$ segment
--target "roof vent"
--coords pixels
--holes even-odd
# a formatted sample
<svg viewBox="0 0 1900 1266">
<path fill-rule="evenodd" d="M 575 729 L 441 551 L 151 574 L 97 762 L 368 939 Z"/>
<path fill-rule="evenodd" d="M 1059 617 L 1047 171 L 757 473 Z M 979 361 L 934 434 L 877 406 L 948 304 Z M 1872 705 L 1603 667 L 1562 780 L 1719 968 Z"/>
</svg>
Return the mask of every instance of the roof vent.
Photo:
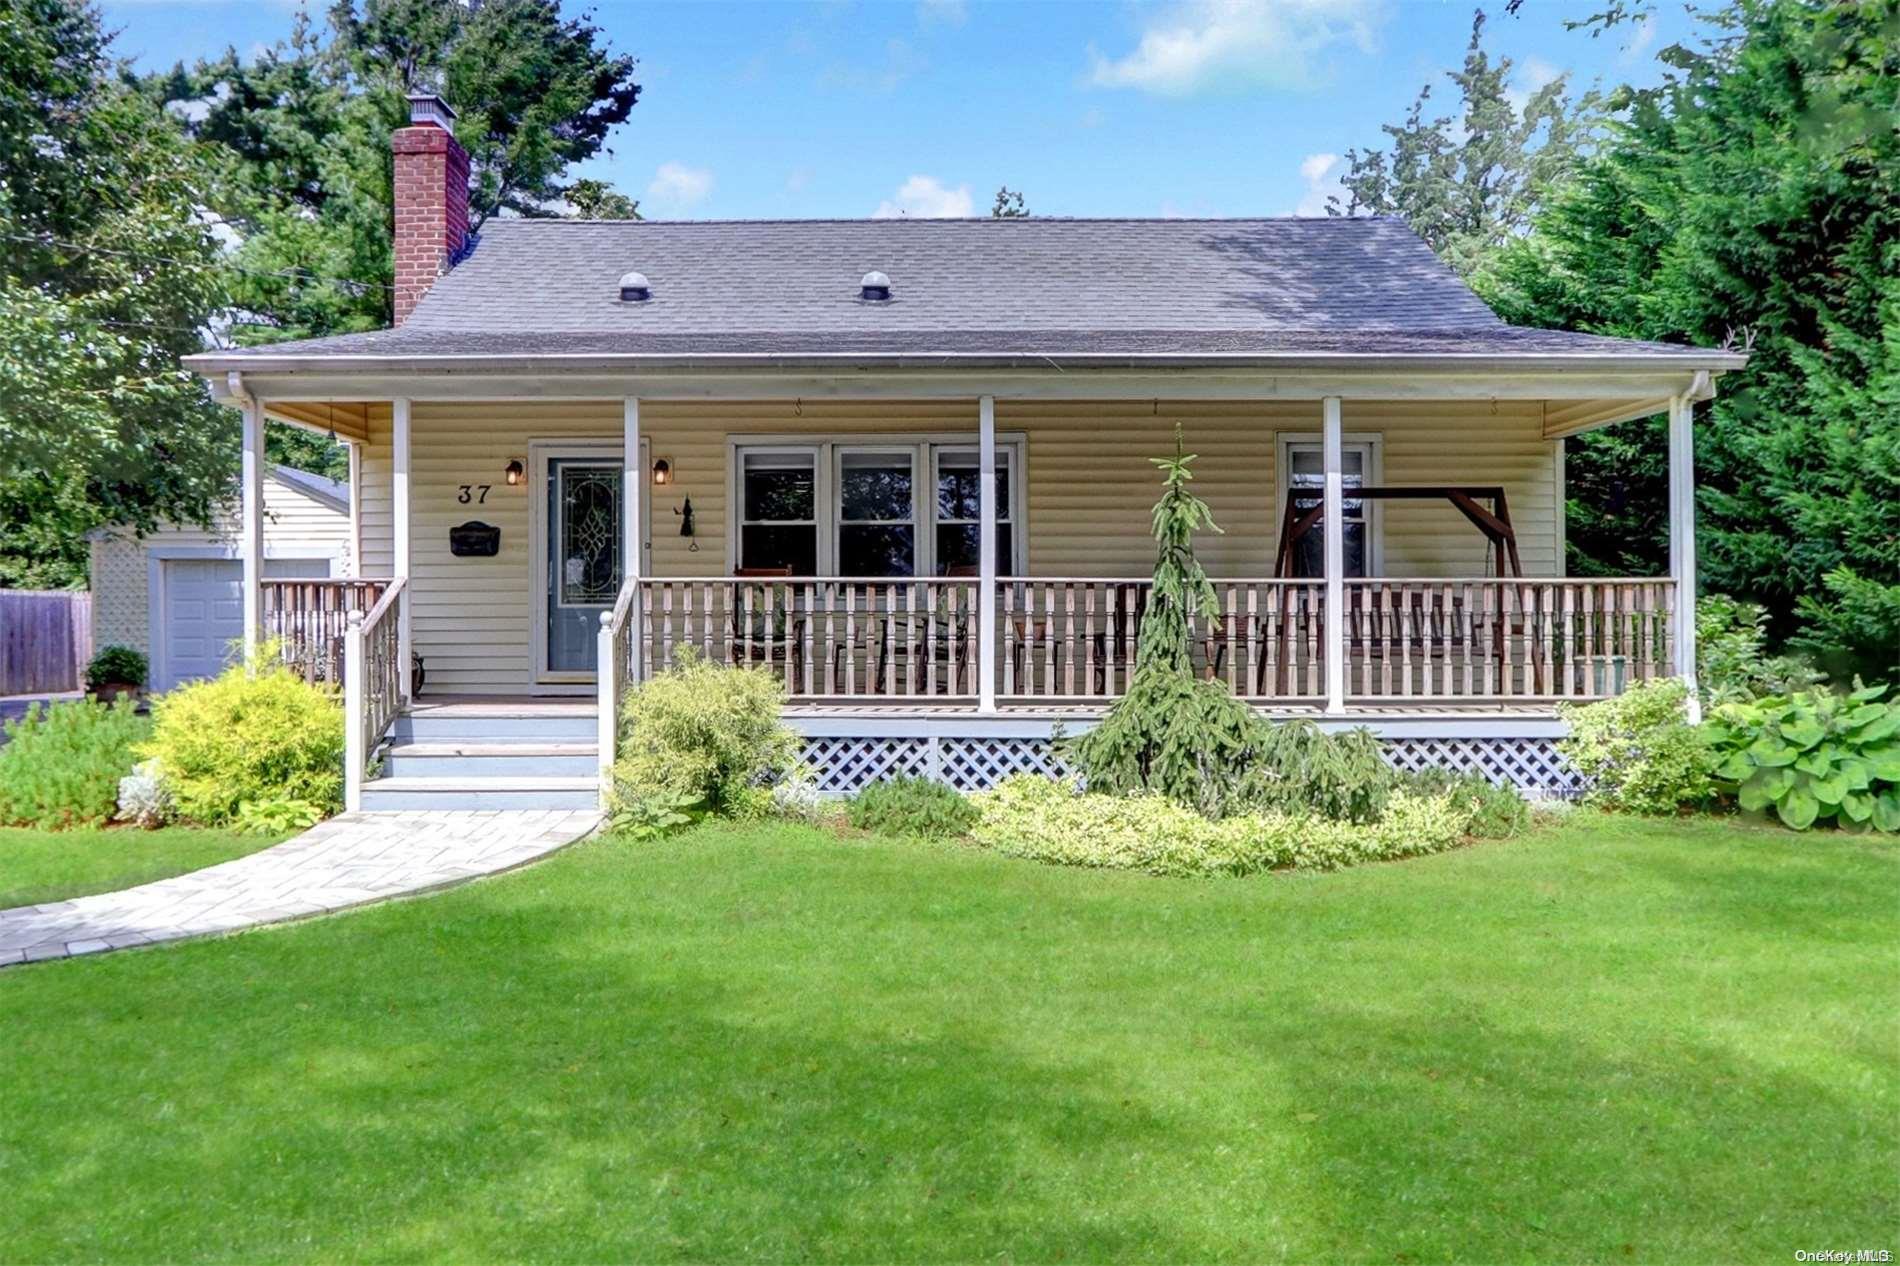
<svg viewBox="0 0 1900 1266">
<path fill-rule="evenodd" d="M 865 273 L 861 281 L 861 298 L 870 301 L 887 301 L 891 299 L 891 281 L 885 273 L 875 270 Z"/>
<path fill-rule="evenodd" d="M 622 302 L 644 302 L 650 298 L 650 286 L 647 278 L 642 272 L 631 271 L 622 275 L 619 281 L 619 296 Z"/>
</svg>

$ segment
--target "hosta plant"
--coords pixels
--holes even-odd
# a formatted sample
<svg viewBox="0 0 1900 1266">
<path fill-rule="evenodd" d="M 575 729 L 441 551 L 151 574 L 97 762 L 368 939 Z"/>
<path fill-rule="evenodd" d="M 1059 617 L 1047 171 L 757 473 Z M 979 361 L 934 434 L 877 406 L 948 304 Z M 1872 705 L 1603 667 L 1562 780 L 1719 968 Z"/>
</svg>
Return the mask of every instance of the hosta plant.
<svg viewBox="0 0 1900 1266">
<path fill-rule="evenodd" d="M 1813 690 L 1721 707 L 1703 729 L 1716 760 L 1715 775 L 1722 789 L 1734 795 L 1743 811 L 1772 811 L 1789 827 L 1801 831 L 1822 823 L 1900 833 L 1900 702 L 1884 700 L 1886 686 L 1872 686 L 1843 695 Z"/>
</svg>

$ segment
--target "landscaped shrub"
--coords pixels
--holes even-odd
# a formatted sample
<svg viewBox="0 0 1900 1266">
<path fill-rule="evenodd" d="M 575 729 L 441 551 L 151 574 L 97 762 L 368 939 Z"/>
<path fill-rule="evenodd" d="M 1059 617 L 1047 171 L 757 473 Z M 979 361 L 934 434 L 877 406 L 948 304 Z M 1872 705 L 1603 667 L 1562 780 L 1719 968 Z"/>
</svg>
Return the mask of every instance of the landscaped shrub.
<svg viewBox="0 0 1900 1266">
<path fill-rule="evenodd" d="M 148 759 L 134 765 L 131 772 L 118 782 L 116 818 L 120 821 L 147 828 L 161 827 L 175 815 L 175 803 L 159 772 L 157 761 Z"/>
<path fill-rule="evenodd" d="M 870 784 L 851 799 L 846 813 L 852 827 L 897 836 L 946 839 L 960 837 L 968 833 L 980 814 L 970 800 L 943 783 L 920 777 L 900 777 Z"/>
<path fill-rule="evenodd" d="M 1495 784 L 1475 773 L 1455 773 L 1440 769 L 1428 769 L 1407 777 L 1404 782 L 1406 789 L 1416 795 L 1446 797 L 1465 817 L 1464 833 L 1475 838 L 1498 839 L 1514 836 L 1528 827 L 1531 815 L 1530 806 L 1515 787 L 1505 784 Z"/>
<path fill-rule="evenodd" d="M 798 736 L 779 721 L 785 692 L 777 676 L 761 669 L 722 666 L 708 661 L 685 647 L 676 666 L 645 681 L 629 695 L 622 713 L 620 749 L 613 773 L 615 806 L 627 807 L 659 797 L 674 809 L 693 805 L 708 812 L 746 816 L 769 811 L 771 793 L 762 785 L 794 770 L 800 747 Z"/>
<path fill-rule="evenodd" d="M 771 813 L 777 816 L 807 822 L 817 822 L 826 816 L 826 809 L 816 776 L 809 766 L 800 763 L 771 786 Z"/>
<path fill-rule="evenodd" d="M 1179 431 L 1175 457 L 1155 460 L 1163 475 L 1163 492 L 1153 511 L 1153 534 L 1158 547 L 1152 588 L 1141 618 L 1134 669 L 1128 689 L 1093 730 L 1062 748 L 1091 791 L 1112 794 L 1158 793 L 1213 818 L 1255 810 L 1303 813 L 1362 823 L 1377 819 L 1396 780 L 1368 731 L 1329 735 L 1302 721 L 1276 727 L 1217 681 L 1207 680 L 1193 669 L 1191 619 L 1220 617 L 1216 594 L 1194 553 L 1193 536 L 1202 529 L 1218 531 L 1207 504 L 1189 491 L 1192 457 L 1183 453 Z"/>
<path fill-rule="evenodd" d="M 1391 794 L 1401 784 L 1402 776 L 1383 760 L 1380 741 L 1364 726 L 1330 733 L 1303 719 L 1274 724 L 1261 718 L 1250 741 L 1249 765 L 1237 775 L 1235 803 L 1250 811 L 1278 812 L 1293 815 L 1315 815 L 1336 821 L 1370 823 L 1381 818 Z"/>
<path fill-rule="evenodd" d="M 111 645 L 100 650 L 87 665 L 86 674 L 88 689 L 97 690 L 110 685 L 142 686 L 147 682 L 148 664 L 146 656 L 134 648 L 121 645 Z"/>
<path fill-rule="evenodd" d="M 1588 705 L 1559 705 L 1559 714 L 1570 724 L 1571 734 L 1558 744 L 1559 751 L 1578 772 L 1592 781 L 1587 801 L 1602 807 L 1640 814 L 1668 814 L 1707 800 L 1712 792 L 1711 754 L 1701 735 L 1686 720 L 1687 689 L 1680 679 L 1671 679 L 1635 684 L 1619 697 Z"/>
<path fill-rule="evenodd" d="M 1421 796 L 1402 791 L 1394 794 L 1378 822 L 1363 825 L 1275 813 L 1239 813 L 1216 821 L 1158 794 L 1114 795 L 1079 793 L 1067 785 L 1038 775 L 1018 775 L 973 798 L 981 816 L 969 835 L 976 844 L 1007 855 L 1066 865 L 1139 870 L 1152 874 L 1186 876 L 1239 875 L 1280 868 L 1331 869 L 1356 863 L 1440 852 L 1456 845 L 1465 834 L 1466 817 L 1448 796 Z"/>
<path fill-rule="evenodd" d="M 5 725 L 6 742 L 0 746 L 0 825 L 30 826 L 45 829 L 100 825 L 111 819 L 117 806 L 119 780 L 132 771 L 138 745 L 151 732 L 150 720 L 138 715 L 130 699 L 108 705 L 90 701 L 59 702 L 48 707 L 33 705 L 23 717 Z"/>
<path fill-rule="evenodd" d="M 1696 614 L 1698 688 L 1705 705 L 1745 701 L 1765 695 L 1786 694 L 1818 685 L 1822 676 L 1808 661 L 1790 656 L 1770 655 L 1766 649 L 1766 613 L 1759 605 L 1741 602 L 1724 595 L 1712 594 L 1698 600 Z"/>
<path fill-rule="evenodd" d="M 153 706 L 154 731 L 140 754 L 154 758 L 182 818 L 208 825 L 224 825 L 237 820 L 243 802 L 302 801 L 327 814 L 341 807 L 345 720 L 337 694 L 305 682 L 265 651 L 259 650 L 254 675 L 235 665 L 214 679 L 190 684 L 160 697 Z"/>
<path fill-rule="evenodd" d="M 1797 830 L 1828 823 L 1900 833 L 1900 702 L 1883 702 L 1885 686 L 1873 686 L 1842 696 L 1821 690 L 1724 706 L 1704 725 L 1704 735 L 1717 763 L 1714 772 L 1724 790 L 1735 796 L 1742 809 L 1753 812 L 1772 808 L 1783 823 Z"/>
<path fill-rule="evenodd" d="M 281 796 L 240 802 L 235 823 L 238 831 L 249 834 L 286 834 L 307 829 L 322 821 L 326 815 L 322 808 L 306 801 Z"/>
</svg>

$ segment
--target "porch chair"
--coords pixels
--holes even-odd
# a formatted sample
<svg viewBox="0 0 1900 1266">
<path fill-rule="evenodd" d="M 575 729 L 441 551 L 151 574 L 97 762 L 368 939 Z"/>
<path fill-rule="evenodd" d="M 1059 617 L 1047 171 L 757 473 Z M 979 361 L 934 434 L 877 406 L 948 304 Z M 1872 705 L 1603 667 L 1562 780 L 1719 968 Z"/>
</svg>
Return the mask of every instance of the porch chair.
<svg viewBox="0 0 1900 1266">
<path fill-rule="evenodd" d="M 789 660 L 792 674 L 796 677 L 802 672 L 805 613 L 795 609 L 789 596 L 775 585 L 739 586 L 732 590 L 728 632 L 728 661 L 736 665 L 745 664 L 775 665 Z M 734 578 L 768 580 L 789 579 L 794 573 L 791 567 L 735 567 Z M 749 622 L 747 618 L 746 594 L 753 595 Z"/>
<path fill-rule="evenodd" d="M 962 683 L 962 694 L 975 694 L 973 657 L 975 649 L 974 622 L 976 607 L 952 608 L 949 604 L 949 590 L 941 590 L 936 595 L 925 633 L 916 636 L 910 654 L 913 671 L 913 693 L 951 694 L 953 685 Z M 953 579 L 977 579 L 981 570 L 973 565 L 951 565 L 944 570 L 943 577 Z M 933 675 L 938 686 L 934 691 L 930 689 Z M 934 629 L 934 647 L 928 633 Z M 932 671 L 939 667 L 943 669 L 940 674 Z"/>
</svg>

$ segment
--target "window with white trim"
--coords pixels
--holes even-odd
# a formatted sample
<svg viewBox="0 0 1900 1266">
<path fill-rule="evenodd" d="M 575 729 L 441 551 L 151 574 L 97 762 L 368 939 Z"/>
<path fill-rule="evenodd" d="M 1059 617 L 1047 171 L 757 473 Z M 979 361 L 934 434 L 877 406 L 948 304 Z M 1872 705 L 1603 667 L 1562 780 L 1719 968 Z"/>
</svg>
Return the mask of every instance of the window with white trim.
<svg viewBox="0 0 1900 1266">
<path fill-rule="evenodd" d="M 897 577 L 917 575 L 917 451 L 913 448 L 838 448 L 835 566 L 839 574 L 856 577 Z"/>
<path fill-rule="evenodd" d="M 934 531 L 935 547 L 935 575 L 976 574 L 980 565 L 980 450 L 938 446 L 935 451 L 936 487 Z M 1011 496 L 1014 449 L 999 447 L 997 454 L 995 502 L 997 574 L 1009 574 L 1015 570 L 1013 500 Z"/>
<path fill-rule="evenodd" d="M 808 448 L 765 448 L 742 451 L 738 465 L 740 484 L 737 567 L 769 571 L 788 567 L 794 575 L 816 574 L 819 552 L 817 453 Z"/>
<path fill-rule="evenodd" d="M 980 527 L 979 449 L 965 441 L 919 440 L 909 437 L 870 437 L 845 442 L 739 443 L 734 446 L 732 504 L 736 507 L 732 564 L 743 571 L 790 567 L 794 575 L 829 574 L 872 577 L 974 575 L 978 568 Z M 1014 438 L 997 443 L 997 573 L 1014 574 L 1021 570 L 1021 541 L 1016 527 L 1022 470 L 1022 440 Z"/>
<path fill-rule="evenodd" d="M 1378 453 L 1375 439 L 1361 439 L 1344 441 L 1341 451 L 1344 576 L 1357 579 L 1373 574 L 1378 554 L 1376 511 L 1370 503 L 1352 496 L 1352 490 L 1377 482 Z M 1280 446 L 1279 481 L 1283 506 L 1290 497 L 1298 515 L 1324 499 L 1324 443 L 1316 437 L 1282 438 Z M 1324 535 L 1318 524 L 1293 547 L 1292 575 L 1304 578 L 1324 577 Z"/>
</svg>

